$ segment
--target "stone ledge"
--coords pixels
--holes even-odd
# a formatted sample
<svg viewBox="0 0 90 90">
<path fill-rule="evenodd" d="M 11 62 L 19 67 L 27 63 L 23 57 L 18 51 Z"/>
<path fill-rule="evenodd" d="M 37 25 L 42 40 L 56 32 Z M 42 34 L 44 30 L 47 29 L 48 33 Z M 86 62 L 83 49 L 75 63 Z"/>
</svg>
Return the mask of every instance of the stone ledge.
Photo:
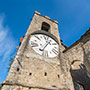
<svg viewBox="0 0 90 90">
<path fill-rule="evenodd" d="M 62 88 L 56 87 L 48 88 L 35 86 L 31 86 L 25 85 L 15 82 L 9 81 L 7 81 L 4 83 L 1 84 L 3 85 L 16 86 L 20 86 L 28 88 L 35 88 L 39 89 L 52 90 L 71 90 L 69 88 L 65 89 L 67 88 Z"/>
</svg>

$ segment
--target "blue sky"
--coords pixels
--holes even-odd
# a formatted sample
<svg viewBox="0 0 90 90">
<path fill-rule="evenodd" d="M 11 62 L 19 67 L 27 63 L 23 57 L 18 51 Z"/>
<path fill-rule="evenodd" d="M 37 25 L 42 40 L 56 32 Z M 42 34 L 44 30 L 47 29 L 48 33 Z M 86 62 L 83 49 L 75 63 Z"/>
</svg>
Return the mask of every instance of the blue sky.
<svg viewBox="0 0 90 90">
<path fill-rule="evenodd" d="M 69 46 L 73 43 L 80 38 L 80 36 L 84 34 L 87 29 L 88 31 L 88 29 L 90 25 L 90 0 L 0 0 L 0 83 L 5 79 L 8 73 L 7 71 L 8 65 L 8 60 L 15 55 L 16 51 L 16 46 L 20 45 L 19 44 L 19 38 L 23 36 L 26 32 L 33 16 L 34 11 L 38 11 L 42 14 L 40 15 L 45 15 L 49 16 L 52 20 L 55 19 L 59 22 L 59 28 L 60 36 L 63 41 L 64 44 L 68 46 Z"/>
</svg>

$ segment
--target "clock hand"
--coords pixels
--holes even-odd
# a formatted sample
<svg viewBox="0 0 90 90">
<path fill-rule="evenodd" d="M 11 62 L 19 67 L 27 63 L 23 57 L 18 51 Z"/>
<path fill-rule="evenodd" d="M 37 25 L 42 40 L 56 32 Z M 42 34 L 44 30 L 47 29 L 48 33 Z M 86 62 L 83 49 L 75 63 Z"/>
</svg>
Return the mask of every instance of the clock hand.
<svg viewBox="0 0 90 90">
<path fill-rule="evenodd" d="M 38 49 L 41 51 L 43 51 L 45 48 L 51 41 L 50 40 L 48 41 L 44 44 L 42 48 Z"/>
<path fill-rule="evenodd" d="M 44 49 L 47 45 L 47 43 L 46 43 L 38 50 L 43 51 Z"/>
</svg>

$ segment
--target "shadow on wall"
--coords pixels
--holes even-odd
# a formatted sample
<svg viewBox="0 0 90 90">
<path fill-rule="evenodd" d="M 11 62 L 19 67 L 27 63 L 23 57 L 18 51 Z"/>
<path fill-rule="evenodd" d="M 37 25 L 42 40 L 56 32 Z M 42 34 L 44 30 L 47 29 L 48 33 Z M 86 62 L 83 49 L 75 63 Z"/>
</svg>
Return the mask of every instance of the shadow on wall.
<svg viewBox="0 0 90 90">
<path fill-rule="evenodd" d="M 83 54 L 83 63 L 85 64 L 79 64 L 79 68 L 77 69 L 72 69 L 71 67 L 70 71 L 73 81 L 75 90 L 90 90 L 90 35 L 86 37 L 85 36 L 85 40 L 84 38 L 80 43 L 80 47 L 82 48 Z"/>
<path fill-rule="evenodd" d="M 83 52 L 84 57 L 83 55 L 84 60 L 84 63 L 86 67 L 89 74 L 90 76 L 90 43 L 88 43 L 88 45 L 84 47 L 85 46 L 81 45 Z"/>
<path fill-rule="evenodd" d="M 74 86 L 75 90 L 90 90 L 90 78 L 87 72 L 86 68 L 84 64 L 79 65 L 80 67 L 80 69 L 75 69 L 74 71 L 71 67 L 70 71 L 74 84 Z"/>
</svg>

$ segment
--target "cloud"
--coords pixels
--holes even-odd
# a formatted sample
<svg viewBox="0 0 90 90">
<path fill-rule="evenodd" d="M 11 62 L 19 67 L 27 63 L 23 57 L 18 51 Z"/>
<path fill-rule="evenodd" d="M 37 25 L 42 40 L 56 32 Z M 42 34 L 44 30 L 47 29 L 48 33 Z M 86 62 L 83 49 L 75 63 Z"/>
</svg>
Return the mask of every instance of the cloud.
<svg viewBox="0 0 90 90">
<path fill-rule="evenodd" d="M 4 23 L 5 19 L 5 15 L 4 14 L 0 14 L 0 83 L 6 78 L 8 65 L 9 63 L 10 55 L 11 57 L 12 53 L 14 53 L 16 45 L 16 41 L 12 35 L 8 26 L 9 25 L 5 25 Z"/>
<path fill-rule="evenodd" d="M 13 38 L 11 34 L 8 26 L 6 26 L 8 25 L 4 26 L 4 20 L 5 16 L 4 15 L 0 15 L 0 57 L 2 58 L 1 62 L 2 60 L 4 62 L 10 55 L 13 51 L 15 47 L 16 44 L 14 43 L 16 43 L 14 38 Z"/>
</svg>

